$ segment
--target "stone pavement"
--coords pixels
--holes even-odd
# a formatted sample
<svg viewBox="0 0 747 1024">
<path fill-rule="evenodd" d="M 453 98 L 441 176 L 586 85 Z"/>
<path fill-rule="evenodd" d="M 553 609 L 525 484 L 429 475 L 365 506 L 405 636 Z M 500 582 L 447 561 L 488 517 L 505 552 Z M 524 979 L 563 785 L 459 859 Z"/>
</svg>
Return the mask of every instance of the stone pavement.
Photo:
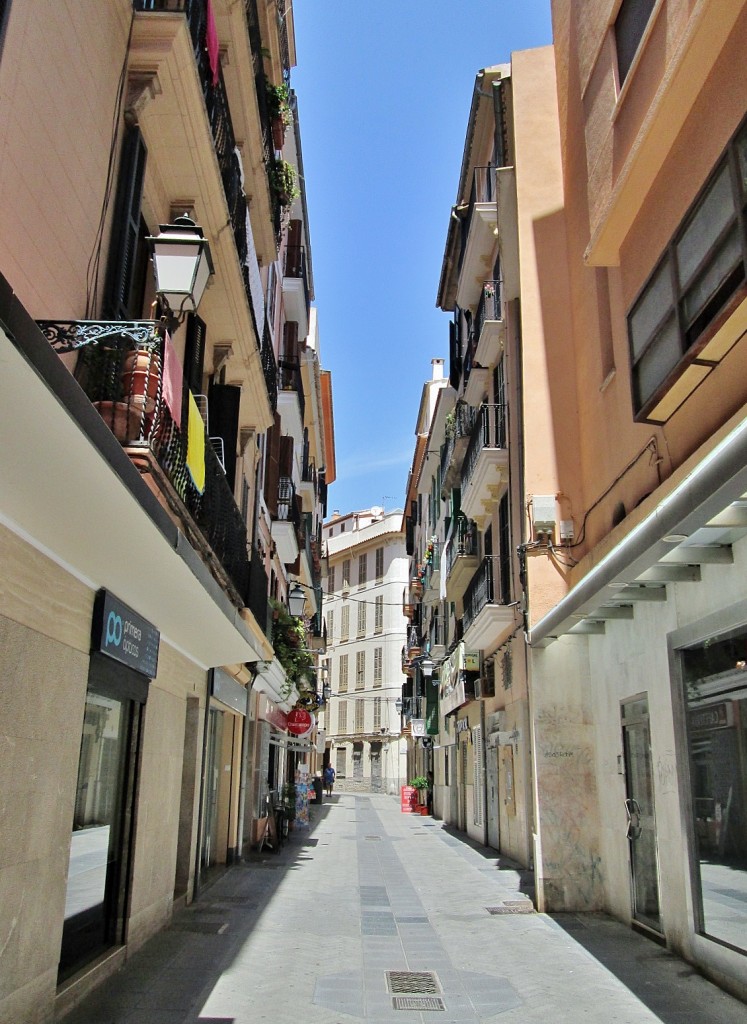
<svg viewBox="0 0 747 1024">
<path fill-rule="evenodd" d="M 539 915 L 530 903 L 532 876 L 429 818 L 402 814 L 394 797 L 342 793 L 312 810 L 312 828 L 294 833 L 280 853 L 266 852 L 228 870 L 190 908 L 177 912 L 171 926 L 148 942 L 127 964 L 65 1019 L 65 1024 L 288 1024 L 342 1024 L 346 1022 L 466 1024 L 489 1020 L 504 1024 L 746 1024 L 747 1008 L 708 982 L 676 956 L 604 915 Z"/>
</svg>

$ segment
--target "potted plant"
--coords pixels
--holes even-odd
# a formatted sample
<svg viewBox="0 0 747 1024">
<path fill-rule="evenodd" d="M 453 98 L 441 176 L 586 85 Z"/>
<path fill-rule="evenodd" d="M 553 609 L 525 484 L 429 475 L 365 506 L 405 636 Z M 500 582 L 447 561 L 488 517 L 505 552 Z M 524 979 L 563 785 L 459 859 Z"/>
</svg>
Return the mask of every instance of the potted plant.
<svg viewBox="0 0 747 1024">
<path fill-rule="evenodd" d="M 298 185 L 296 171 L 293 165 L 282 159 L 275 160 L 270 179 L 272 188 L 278 203 L 282 206 L 290 206 L 295 198 L 301 194 Z"/>
<path fill-rule="evenodd" d="M 288 85 L 284 83 L 276 85 L 266 79 L 266 90 L 268 109 L 272 129 L 273 141 L 276 150 L 282 149 L 286 129 L 292 124 L 292 115 Z"/>
<path fill-rule="evenodd" d="M 412 780 L 411 778 L 409 785 L 418 791 L 418 798 L 421 808 L 427 808 L 427 795 L 428 781 L 425 776 L 415 776 Z M 420 813 L 424 813 L 422 809 Z"/>
<path fill-rule="evenodd" d="M 307 688 L 301 681 L 304 677 L 313 680 L 314 672 L 313 655 L 307 648 L 305 627 L 302 621 L 291 616 L 282 603 L 271 599 L 270 603 L 273 611 L 272 634 L 272 642 L 275 654 L 286 674 L 289 689 L 287 697 L 294 685 L 301 691 Z"/>
</svg>

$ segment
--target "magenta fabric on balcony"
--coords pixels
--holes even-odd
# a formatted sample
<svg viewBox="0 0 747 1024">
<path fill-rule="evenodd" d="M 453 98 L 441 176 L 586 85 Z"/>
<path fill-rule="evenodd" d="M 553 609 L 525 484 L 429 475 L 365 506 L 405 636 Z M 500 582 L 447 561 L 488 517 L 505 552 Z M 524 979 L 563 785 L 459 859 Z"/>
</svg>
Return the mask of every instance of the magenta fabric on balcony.
<svg viewBox="0 0 747 1024">
<path fill-rule="evenodd" d="M 212 75 L 212 83 L 213 87 L 217 86 L 219 81 L 219 43 L 217 30 L 211 0 L 207 0 L 207 12 L 206 43 Z"/>
<path fill-rule="evenodd" d="M 168 333 L 167 333 L 164 340 L 163 398 L 166 405 L 176 426 L 181 429 L 181 419 L 183 384 L 183 369 L 178 356 Z"/>
<path fill-rule="evenodd" d="M 205 483 L 205 424 L 193 395 L 189 391 L 188 404 L 187 443 L 186 466 L 195 487 L 200 494 L 204 493 Z"/>
</svg>

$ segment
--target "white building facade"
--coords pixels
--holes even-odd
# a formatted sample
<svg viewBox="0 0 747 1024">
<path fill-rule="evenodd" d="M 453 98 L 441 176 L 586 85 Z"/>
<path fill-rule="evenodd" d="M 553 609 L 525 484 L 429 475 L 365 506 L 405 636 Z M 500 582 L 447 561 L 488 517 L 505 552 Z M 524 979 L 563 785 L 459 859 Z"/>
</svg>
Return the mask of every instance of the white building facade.
<svg viewBox="0 0 747 1024">
<path fill-rule="evenodd" d="M 396 793 L 406 780 L 406 750 L 401 738 L 401 715 L 395 703 L 401 696 L 401 654 L 406 636 L 407 621 L 403 612 L 403 593 L 407 581 L 408 567 L 401 509 L 387 513 L 378 507 L 344 515 L 337 513 L 322 527 L 327 569 L 325 602 L 326 652 L 330 696 L 323 715 L 326 738 L 325 763 L 330 762 L 336 771 L 336 789 Z"/>
</svg>

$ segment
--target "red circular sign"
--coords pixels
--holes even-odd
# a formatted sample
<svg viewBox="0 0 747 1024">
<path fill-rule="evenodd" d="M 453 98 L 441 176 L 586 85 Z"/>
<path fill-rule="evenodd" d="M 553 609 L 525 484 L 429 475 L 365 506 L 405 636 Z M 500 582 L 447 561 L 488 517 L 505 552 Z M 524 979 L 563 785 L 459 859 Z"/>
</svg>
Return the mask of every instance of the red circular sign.
<svg viewBox="0 0 747 1024">
<path fill-rule="evenodd" d="M 287 714 L 287 728 L 289 732 L 296 736 L 304 736 L 312 731 L 314 724 L 314 715 L 307 711 L 302 709 L 295 709 Z"/>
</svg>

